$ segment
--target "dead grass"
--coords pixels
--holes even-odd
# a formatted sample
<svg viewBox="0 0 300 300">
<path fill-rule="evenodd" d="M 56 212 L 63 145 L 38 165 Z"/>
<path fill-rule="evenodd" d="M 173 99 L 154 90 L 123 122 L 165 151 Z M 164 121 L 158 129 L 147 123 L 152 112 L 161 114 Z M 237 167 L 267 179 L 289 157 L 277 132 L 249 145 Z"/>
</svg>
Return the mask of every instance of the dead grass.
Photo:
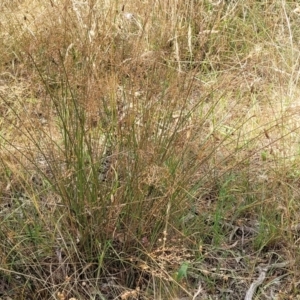
<svg viewBox="0 0 300 300">
<path fill-rule="evenodd" d="M 18 299 L 221 299 L 250 299 L 253 283 L 259 299 L 292 299 L 299 296 L 298 248 L 299 236 L 299 130 L 298 113 L 299 49 L 298 8 L 296 4 L 274 1 L 240 3 L 236 2 L 152 1 L 118 3 L 110 1 L 1 1 L 0 128 L 0 218 L 2 242 L 0 248 L 0 295 Z M 257 284 L 258 277 L 264 280 Z"/>
</svg>

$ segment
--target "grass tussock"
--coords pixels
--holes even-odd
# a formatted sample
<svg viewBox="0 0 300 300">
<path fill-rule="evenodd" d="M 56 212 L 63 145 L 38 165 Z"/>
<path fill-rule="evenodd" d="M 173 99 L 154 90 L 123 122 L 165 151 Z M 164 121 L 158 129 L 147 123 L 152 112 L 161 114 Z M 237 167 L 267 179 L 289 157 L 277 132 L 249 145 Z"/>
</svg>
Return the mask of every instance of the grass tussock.
<svg viewBox="0 0 300 300">
<path fill-rule="evenodd" d="M 18 299 L 184 299 L 252 299 L 254 292 L 259 299 L 291 299 L 299 296 L 299 185 L 299 69 L 298 28 L 299 8 L 296 3 L 272 1 L 225 2 L 203 1 L 144 1 L 140 3 L 97 0 L 2 1 L 0 35 L 0 225 L 0 295 Z"/>
</svg>

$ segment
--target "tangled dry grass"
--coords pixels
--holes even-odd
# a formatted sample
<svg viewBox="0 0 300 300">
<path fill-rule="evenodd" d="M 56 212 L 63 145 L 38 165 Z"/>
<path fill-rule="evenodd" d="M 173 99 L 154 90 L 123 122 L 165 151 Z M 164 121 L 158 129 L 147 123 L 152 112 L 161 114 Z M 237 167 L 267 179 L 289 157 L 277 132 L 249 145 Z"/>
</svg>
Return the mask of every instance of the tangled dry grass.
<svg viewBox="0 0 300 300">
<path fill-rule="evenodd" d="M 0 222 L 1 226 L 0 265 L 0 297 L 4 299 L 262 299 L 296 299 L 299 295 L 299 170 L 299 10 L 297 4 L 284 1 L 177 1 L 126 1 L 90 0 L 86 1 L 70 0 L 28 1 L 1 1 L 0 52 Z"/>
</svg>

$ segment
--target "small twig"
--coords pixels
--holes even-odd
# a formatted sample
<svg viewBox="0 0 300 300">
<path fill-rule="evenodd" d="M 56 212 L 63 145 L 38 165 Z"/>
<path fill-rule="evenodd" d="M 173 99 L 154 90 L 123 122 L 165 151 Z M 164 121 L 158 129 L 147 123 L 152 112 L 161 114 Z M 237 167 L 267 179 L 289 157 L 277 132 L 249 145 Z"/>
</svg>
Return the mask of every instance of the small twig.
<svg viewBox="0 0 300 300">
<path fill-rule="evenodd" d="M 252 298 L 256 290 L 263 282 L 269 269 L 274 268 L 282 268 L 286 267 L 289 263 L 287 260 L 286 262 L 278 263 L 274 263 L 274 264 L 263 267 L 264 268 L 259 267 L 260 273 L 260 274 L 257 280 L 253 282 L 248 290 L 244 299 L 245 300 L 252 300 Z"/>
<path fill-rule="evenodd" d="M 244 299 L 245 300 L 252 300 L 253 295 L 258 287 L 259 286 L 262 284 L 266 276 L 267 270 L 267 268 L 262 268 L 261 271 L 259 278 L 251 284 L 250 288 L 248 290 Z"/>
<path fill-rule="evenodd" d="M 199 283 L 198 290 L 197 290 L 192 299 L 193 300 L 195 300 L 198 295 L 201 295 L 199 294 L 203 291 L 202 288 L 200 281 Z"/>
</svg>

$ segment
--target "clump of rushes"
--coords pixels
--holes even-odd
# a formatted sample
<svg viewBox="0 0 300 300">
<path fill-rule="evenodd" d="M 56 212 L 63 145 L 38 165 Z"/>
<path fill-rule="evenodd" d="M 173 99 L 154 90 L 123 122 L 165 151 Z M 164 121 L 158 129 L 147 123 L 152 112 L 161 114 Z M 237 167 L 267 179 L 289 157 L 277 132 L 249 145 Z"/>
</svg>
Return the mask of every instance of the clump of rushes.
<svg viewBox="0 0 300 300">
<path fill-rule="evenodd" d="M 0 205 L 1 242 L 0 249 L 0 292 L 16 299 L 111 299 L 172 299 L 182 297 L 200 298 L 217 297 L 221 290 L 235 299 L 243 299 L 261 270 L 267 270 L 268 284 L 260 283 L 256 293 L 275 297 L 297 296 L 299 273 L 293 266 L 300 257 L 295 246 L 298 242 L 298 156 L 299 151 L 297 115 L 298 75 L 296 64 L 300 55 L 296 46 L 300 35 L 297 23 L 297 7 L 290 4 L 273 2 L 245 3 L 178 1 L 142 3 L 89 0 L 84 2 L 73 0 L 43 2 L 36 0 L 1 4 L 0 126 Z M 280 282 L 280 293 L 275 283 Z"/>
</svg>

